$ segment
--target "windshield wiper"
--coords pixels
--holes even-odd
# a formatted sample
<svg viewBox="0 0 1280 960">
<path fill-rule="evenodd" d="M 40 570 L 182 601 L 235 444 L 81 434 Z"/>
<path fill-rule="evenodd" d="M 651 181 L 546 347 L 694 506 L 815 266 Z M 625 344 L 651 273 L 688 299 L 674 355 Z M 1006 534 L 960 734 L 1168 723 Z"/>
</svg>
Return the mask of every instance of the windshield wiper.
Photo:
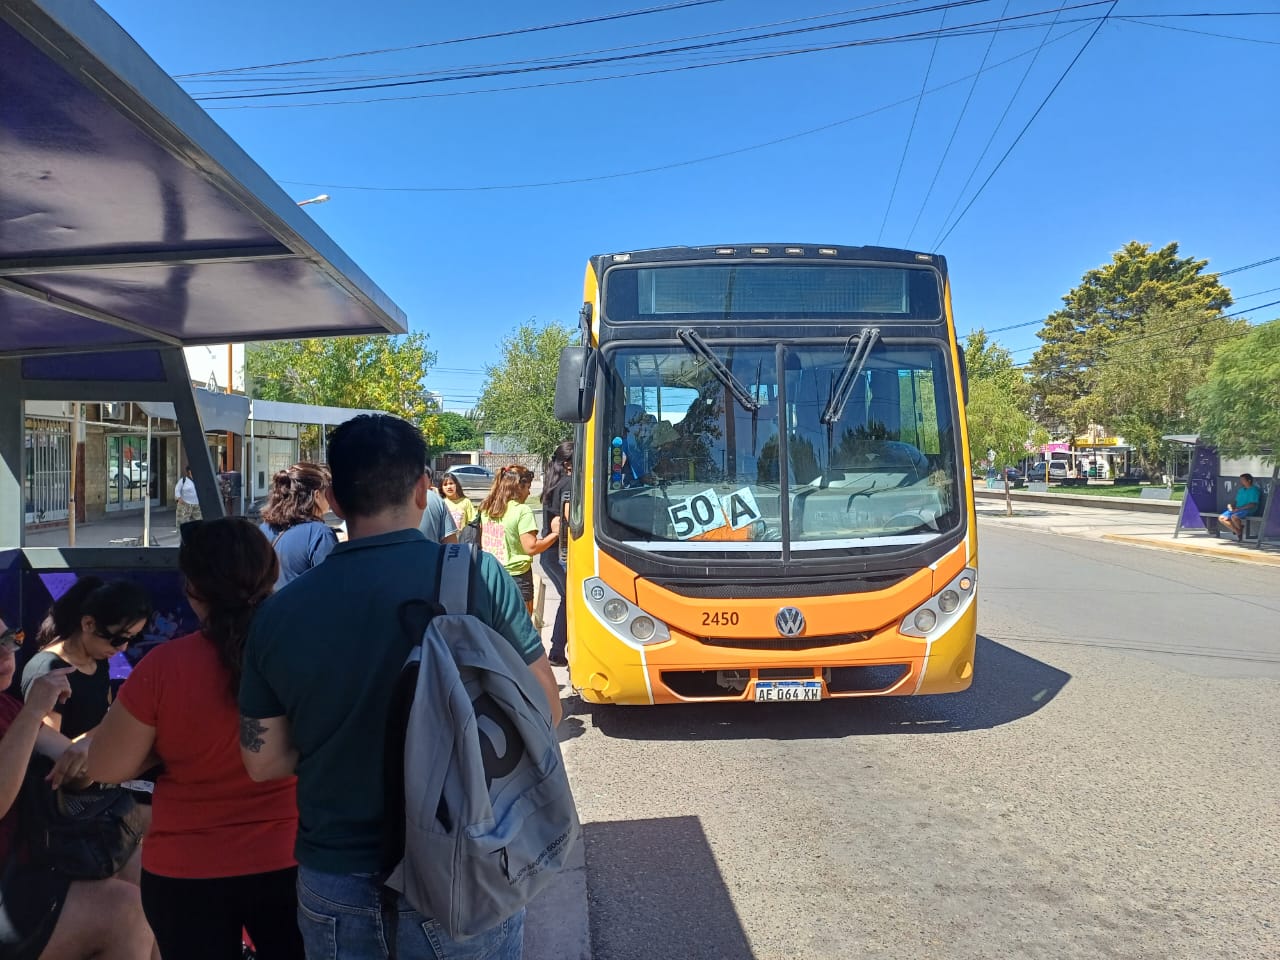
<svg viewBox="0 0 1280 960">
<path fill-rule="evenodd" d="M 736 400 L 746 411 L 754 413 L 758 411 L 760 406 L 747 389 L 713 351 L 708 343 L 693 329 L 681 329 L 676 331 L 676 336 L 687 348 L 705 361 L 713 374 L 733 395 Z"/>
<path fill-rule="evenodd" d="M 880 334 L 879 328 L 869 328 L 861 334 L 836 384 L 831 397 L 820 419 L 824 425 L 830 426 L 841 419 L 856 380 L 861 374 L 867 361 L 869 354 Z"/>
</svg>

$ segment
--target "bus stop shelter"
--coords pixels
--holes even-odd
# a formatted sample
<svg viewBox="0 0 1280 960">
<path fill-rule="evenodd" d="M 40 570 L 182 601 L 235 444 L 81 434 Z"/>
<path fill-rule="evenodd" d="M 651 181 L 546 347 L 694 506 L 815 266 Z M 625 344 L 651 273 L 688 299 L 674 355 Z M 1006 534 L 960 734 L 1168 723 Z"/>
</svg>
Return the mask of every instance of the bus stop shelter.
<svg viewBox="0 0 1280 960">
<path fill-rule="evenodd" d="M 29 400 L 130 401 L 172 404 L 206 518 L 222 514 L 221 502 L 181 347 L 193 345 L 304 337 L 405 332 L 405 316 L 280 187 L 100 8 L 84 0 L 0 0 L 0 83 L 6 106 L 0 117 L 0 523 L 0 549 L 23 547 L 24 403 Z"/>
</svg>

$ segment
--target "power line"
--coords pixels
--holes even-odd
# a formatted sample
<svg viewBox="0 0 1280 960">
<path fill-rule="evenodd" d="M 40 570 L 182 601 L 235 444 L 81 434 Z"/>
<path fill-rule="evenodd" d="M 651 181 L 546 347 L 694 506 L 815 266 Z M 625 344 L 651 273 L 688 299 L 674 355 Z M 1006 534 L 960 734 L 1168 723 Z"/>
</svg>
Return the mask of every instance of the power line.
<svg viewBox="0 0 1280 960">
<path fill-rule="evenodd" d="M 509 66 L 530 63 L 544 63 L 561 61 L 568 57 L 585 57 L 605 53 L 654 47 L 660 44 L 672 44 L 742 33 L 751 30 L 759 30 L 799 23 L 805 23 L 911 3 L 918 0 L 894 0 L 892 2 L 816 15 L 775 21 L 743 27 L 700 33 L 666 40 L 650 41 L 589 50 L 538 59 L 509 61 L 452 69 L 478 69 L 482 67 Z M 358 77 L 347 77 L 338 79 L 359 80 L 388 79 L 403 76 L 428 76 L 446 71 L 428 71 L 412 73 L 393 74 L 383 76 L 369 75 Z M 220 82 L 244 82 L 242 77 L 214 78 Z"/>
<path fill-rule="evenodd" d="M 713 4 L 723 0 L 684 0 L 680 2 L 604 15 L 485 34 L 385 48 L 303 59 L 175 75 L 174 79 L 178 80 L 211 77 L 259 70 L 326 62 L 465 43 L 474 41 L 509 37 L 585 25 L 595 24 Z"/>
<path fill-rule="evenodd" d="M 1171 335 L 1198 327 L 1209 321 L 1230 319 L 1270 307 L 1280 305 L 1280 300 L 1274 301 L 1220 315 L 1209 317 L 1167 329 L 1111 341 L 1099 345 L 1097 349 L 1101 352 L 1115 347 Z M 1249 327 L 1226 336 L 1196 341 L 1202 343 L 1206 343 L 1243 335 L 1249 332 Z M 1081 365 L 1077 363 L 1057 365 L 1048 369 L 1067 369 Z M 1009 352 L 1013 353 L 1041 349 L 1038 347 L 1028 347 Z M 1034 362 L 1030 360 L 1014 365 L 1018 367 L 1025 367 Z"/>
<path fill-rule="evenodd" d="M 1085 52 L 1089 47 L 1119 0 L 1112 0 L 1108 12 L 1099 19 L 1090 35 L 1017 135 L 983 182 L 938 242 L 937 247 L 941 246 L 962 220 L 1027 132 Z"/>
<path fill-rule="evenodd" d="M 278 98 L 329 93 L 357 92 L 362 90 L 394 88 L 463 80 L 488 79 L 495 77 L 570 69 L 651 58 L 662 55 L 686 53 L 833 29 L 938 10 L 948 6 L 955 7 L 983 3 L 987 0 L 952 0 L 952 2 L 914 10 L 750 36 L 643 52 L 568 61 L 557 63 L 489 70 L 479 70 L 447 76 L 434 76 L 298 90 L 269 92 L 201 94 L 193 97 L 198 101 L 258 99 L 272 97 Z M 902 41 L 915 38 L 932 37 L 936 31 L 930 30 L 884 38 L 877 38 L 826 45 L 819 49 L 836 49 Z M 808 47 L 742 59 L 760 59 L 816 52 Z M 1061 9 L 1074 10 L 1097 6 L 1117 0 L 1089 0 Z M 1047 10 L 1008 18 L 1016 21 L 1043 15 Z M 962 25 L 954 30 L 991 25 L 992 20 Z"/>
<path fill-rule="evenodd" d="M 1001 115 L 950 208 L 939 226 L 939 233 L 935 238 L 931 248 L 936 250 L 940 247 L 942 239 L 941 233 L 959 205 L 1009 114 L 1038 59 L 1040 53 L 1047 44 L 1061 12 L 1061 8 L 1047 29 L 1018 83 L 1005 106 Z"/>
<path fill-rule="evenodd" d="M 909 249 L 915 232 L 948 157 L 976 89 L 980 74 L 988 59 L 1000 30 L 999 26 L 992 32 L 990 38 L 979 65 L 979 71 L 975 73 L 964 102 L 959 112 L 946 145 L 925 195 L 921 203 L 906 240 L 905 246 Z M 1011 0 L 1005 0 L 1000 17 L 1002 20 L 1007 13 Z"/>
<path fill-rule="evenodd" d="M 823 45 L 806 48 L 766 52 L 684 66 L 667 67 L 559 81 L 520 84 L 480 89 L 337 100 L 295 101 L 280 103 L 248 103 L 206 106 L 205 110 L 273 110 L 333 106 L 346 106 L 480 95 L 557 87 L 661 75 L 691 70 L 746 63 L 788 56 L 827 52 L 854 47 L 929 39 L 930 33 Z M 989 30 L 957 30 L 947 32 L 946 38 L 986 34 Z M 1017 24 L 1003 28 L 1007 30 L 1033 29 L 1040 24 Z M 1097 18 L 1085 17 L 1059 23 L 1092 23 Z"/>
<path fill-rule="evenodd" d="M 1238 267 L 1216 273 L 1220 277 L 1246 271 L 1261 266 L 1280 261 L 1280 255 Z"/>
<path fill-rule="evenodd" d="M 879 243 L 883 235 L 905 164 L 914 131 L 917 123 L 921 105 L 924 99 L 941 36 L 945 25 L 947 10 L 943 9 L 938 31 L 935 35 L 926 69 L 915 105 L 903 150 L 888 200 L 876 242 Z"/>
<path fill-rule="evenodd" d="M 784 136 L 730 150 L 674 162 L 615 173 L 537 182 L 472 186 L 380 186 L 280 179 L 280 183 L 300 186 L 325 187 L 336 190 L 425 193 L 493 191 L 540 188 L 621 179 L 710 162 L 766 148 L 810 136 L 863 119 L 910 102 L 914 97 L 906 97 L 857 114 Z M 1032 54 L 1036 48 L 1031 48 L 988 66 L 984 70 L 992 71 Z M 966 75 L 937 85 L 928 92 L 933 94 L 969 80 L 972 75 Z M 1082 25 L 1049 42 L 1060 42 L 1085 29 L 1087 25 Z"/>
<path fill-rule="evenodd" d="M 1128 16 L 1121 16 L 1113 19 L 1120 20 L 1139 25 L 1218 38 L 1269 45 L 1280 45 L 1280 41 L 1251 37 L 1245 37 L 1195 29 L 1175 26 L 1171 24 L 1154 23 L 1140 17 Z"/>
</svg>

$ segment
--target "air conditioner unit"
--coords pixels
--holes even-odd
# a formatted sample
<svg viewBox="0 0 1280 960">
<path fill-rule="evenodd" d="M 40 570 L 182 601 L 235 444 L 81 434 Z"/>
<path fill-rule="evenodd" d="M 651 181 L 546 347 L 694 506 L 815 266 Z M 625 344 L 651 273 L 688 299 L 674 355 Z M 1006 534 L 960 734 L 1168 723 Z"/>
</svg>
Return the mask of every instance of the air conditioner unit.
<svg viewBox="0 0 1280 960">
<path fill-rule="evenodd" d="M 104 402 L 100 404 L 102 419 L 110 421 L 123 421 L 125 418 L 125 402 Z"/>
</svg>

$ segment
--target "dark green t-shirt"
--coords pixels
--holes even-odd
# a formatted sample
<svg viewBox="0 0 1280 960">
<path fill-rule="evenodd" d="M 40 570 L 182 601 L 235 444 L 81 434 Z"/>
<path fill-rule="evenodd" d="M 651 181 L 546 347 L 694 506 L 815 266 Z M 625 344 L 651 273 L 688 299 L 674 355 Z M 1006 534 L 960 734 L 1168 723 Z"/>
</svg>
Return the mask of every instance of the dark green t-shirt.
<svg viewBox="0 0 1280 960">
<path fill-rule="evenodd" d="M 434 600 L 442 548 L 413 529 L 339 544 L 325 560 L 263 603 L 253 621 L 246 647 L 240 695 L 240 713 L 252 718 L 287 717 L 293 744 L 299 752 L 297 798 L 300 818 L 296 854 L 299 863 L 318 871 L 342 874 L 378 872 L 383 814 L 383 748 L 391 689 L 416 638 L 404 635 L 396 612 L 406 599 Z M 494 558 L 483 554 L 470 588 L 470 611 L 505 637 L 528 664 L 544 653 L 515 582 Z"/>
</svg>

